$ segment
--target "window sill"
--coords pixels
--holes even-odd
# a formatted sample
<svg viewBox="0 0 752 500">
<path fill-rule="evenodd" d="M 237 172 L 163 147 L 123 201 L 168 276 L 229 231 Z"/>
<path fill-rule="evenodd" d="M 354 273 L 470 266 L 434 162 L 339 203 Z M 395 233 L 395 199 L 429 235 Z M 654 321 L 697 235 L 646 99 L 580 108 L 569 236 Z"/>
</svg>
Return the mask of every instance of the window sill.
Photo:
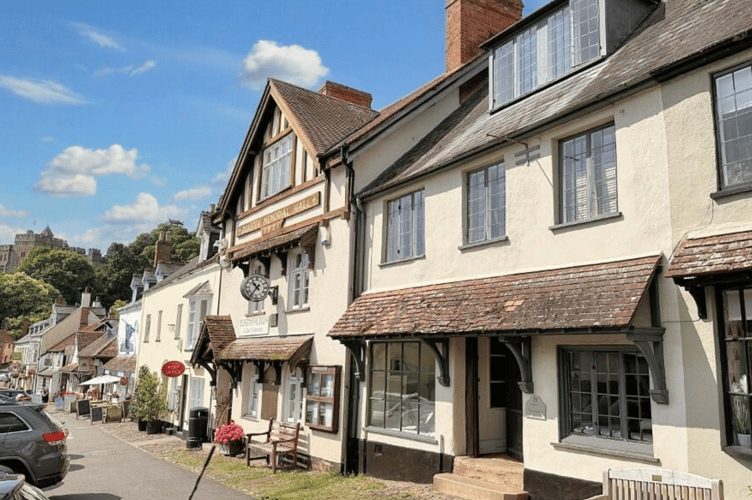
<svg viewBox="0 0 752 500">
<path fill-rule="evenodd" d="M 402 439 L 432 444 L 439 444 L 434 436 L 424 436 L 416 434 L 407 433 L 399 431 L 375 427 L 367 426 L 363 430 L 370 434 L 376 434 L 394 437 Z"/>
<path fill-rule="evenodd" d="M 249 414 L 244 414 L 240 417 L 244 420 L 245 420 L 253 422 L 257 422 L 260 420 L 258 416 L 251 415 Z"/>
<path fill-rule="evenodd" d="M 729 187 L 723 188 L 709 195 L 713 200 L 718 199 L 739 194 L 752 192 L 752 184 L 745 184 Z"/>
<path fill-rule="evenodd" d="M 624 215 L 620 212 L 616 212 L 616 213 L 599 216 L 584 220 L 573 221 L 549 226 L 549 230 L 556 232 L 585 225 L 591 224 L 595 225 L 599 223 L 610 222 L 615 219 L 622 220 Z"/>
<path fill-rule="evenodd" d="M 304 307 L 289 309 L 285 309 L 285 314 L 292 314 L 302 312 L 306 312 L 310 311 L 310 306 L 306 306 Z"/>
<path fill-rule="evenodd" d="M 487 246 L 492 246 L 496 244 L 508 243 L 509 241 L 508 236 L 504 236 L 499 238 L 484 240 L 472 243 L 464 244 L 457 248 L 461 251 Z"/>
<path fill-rule="evenodd" d="M 628 443 L 592 437 L 576 436 L 569 436 L 563 442 L 557 443 L 550 443 L 554 448 L 561 451 L 567 451 L 578 452 L 595 455 L 637 461 L 652 464 L 660 464 L 660 459 L 654 457 L 652 453 L 652 445 L 637 443 Z"/>
<path fill-rule="evenodd" d="M 722 448 L 725 453 L 735 458 L 744 460 L 752 463 L 752 449 L 746 448 L 739 446 L 735 446 L 725 446 Z"/>
<path fill-rule="evenodd" d="M 425 254 L 422 255 L 393 261 L 379 263 L 378 265 L 380 268 L 394 266 L 401 264 L 406 263 L 412 262 L 418 260 L 425 260 Z"/>
<path fill-rule="evenodd" d="M 245 314 L 245 317 L 256 317 L 265 315 L 265 311 L 261 310 L 263 311 L 259 311 Z"/>
</svg>

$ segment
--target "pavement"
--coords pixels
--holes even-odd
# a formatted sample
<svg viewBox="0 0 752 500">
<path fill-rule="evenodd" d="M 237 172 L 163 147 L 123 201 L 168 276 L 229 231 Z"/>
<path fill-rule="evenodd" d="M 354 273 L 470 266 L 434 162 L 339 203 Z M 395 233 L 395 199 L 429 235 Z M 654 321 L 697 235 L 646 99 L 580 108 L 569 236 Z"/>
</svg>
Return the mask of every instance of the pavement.
<svg viewBox="0 0 752 500">
<path fill-rule="evenodd" d="M 68 440 L 68 453 L 71 458 L 71 468 L 63 482 L 55 486 L 43 489 L 51 500 L 188 500 L 196 481 L 198 474 L 149 455 L 138 447 L 138 443 L 131 443 L 117 438 L 104 430 L 101 423 L 92 424 L 88 419 L 76 419 L 74 414 L 55 413 L 56 418 L 64 422 L 70 433 Z M 248 500 L 252 498 L 247 494 L 222 485 L 205 477 L 201 481 L 192 500 Z M 174 440 L 179 438 L 166 436 L 156 439 L 163 440 Z"/>
</svg>

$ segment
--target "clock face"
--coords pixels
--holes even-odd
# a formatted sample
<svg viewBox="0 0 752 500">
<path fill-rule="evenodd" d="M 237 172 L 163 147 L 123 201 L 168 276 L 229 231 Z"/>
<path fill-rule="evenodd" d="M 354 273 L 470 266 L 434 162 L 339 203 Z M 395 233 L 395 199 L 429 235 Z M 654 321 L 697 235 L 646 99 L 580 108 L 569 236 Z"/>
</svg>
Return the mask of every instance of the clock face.
<svg viewBox="0 0 752 500">
<path fill-rule="evenodd" d="M 241 293 L 247 300 L 256 301 L 261 301 L 265 299 L 269 292 L 269 284 L 265 277 L 261 275 L 253 275 L 244 279 L 241 285 Z"/>
</svg>

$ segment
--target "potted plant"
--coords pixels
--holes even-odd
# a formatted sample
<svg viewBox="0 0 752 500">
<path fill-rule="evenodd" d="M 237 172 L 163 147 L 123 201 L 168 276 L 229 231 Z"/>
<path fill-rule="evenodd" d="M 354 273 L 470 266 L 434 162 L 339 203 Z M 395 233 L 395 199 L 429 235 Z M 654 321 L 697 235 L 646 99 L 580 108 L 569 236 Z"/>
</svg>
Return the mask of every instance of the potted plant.
<svg viewBox="0 0 752 500">
<path fill-rule="evenodd" d="M 134 417 L 146 422 L 146 432 L 150 434 L 156 434 L 161 432 L 162 428 L 161 418 L 167 411 L 167 402 L 165 397 L 159 387 L 159 380 L 156 374 L 151 373 L 145 365 L 140 368 L 136 394 L 135 409 L 133 409 Z"/>
<path fill-rule="evenodd" d="M 745 396 L 732 396 L 732 412 L 733 428 L 735 429 L 740 446 L 748 449 L 752 448 L 752 423 L 750 420 L 749 399 Z"/>
<path fill-rule="evenodd" d="M 138 430 L 142 432 L 146 431 L 146 420 L 141 419 L 140 413 L 138 409 L 142 387 L 139 381 L 144 380 L 149 376 L 149 372 L 148 367 L 144 365 L 140 368 L 132 399 L 129 408 L 128 416 L 133 419 L 136 419 L 138 424 Z"/>
<path fill-rule="evenodd" d="M 215 442 L 220 444 L 220 449 L 225 455 L 234 456 L 242 452 L 244 443 L 245 434 L 243 429 L 240 425 L 236 424 L 231 420 L 229 424 L 222 425 L 215 433 Z"/>
</svg>

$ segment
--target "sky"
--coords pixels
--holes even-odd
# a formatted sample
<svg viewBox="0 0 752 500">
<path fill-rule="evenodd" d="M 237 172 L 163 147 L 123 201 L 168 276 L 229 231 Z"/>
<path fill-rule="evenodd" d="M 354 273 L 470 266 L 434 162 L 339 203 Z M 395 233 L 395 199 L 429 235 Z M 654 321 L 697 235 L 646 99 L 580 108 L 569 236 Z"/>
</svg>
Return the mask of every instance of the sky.
<svg viewBox="0 0 752 500">
<path fill-rule="evenodd" d="M 125 2 L 38 0 L 5 0 L 0 18 L 0 244 L 13 244 L 15 234 L 50 227 L 55 236 L 66 239 L 71 246 L 100 249 L 104 254 L 112 242 L 130 243 L 136 236 L 170 219 L 182 220 L 189 230 L 195 231 L 200 211 L 208 209 L 222 193 L 269 76 L 316 91 L 326 79 L 372 93 L 374 110 L 385 107 L 444 72 L 444 0 L 383 0 L 375 3 L 358 0 L 228 0 L 218 1 L 132 0 Z M 542 5 L 545 0 L 528 0 L 525 15 Z"/>
</svg>

